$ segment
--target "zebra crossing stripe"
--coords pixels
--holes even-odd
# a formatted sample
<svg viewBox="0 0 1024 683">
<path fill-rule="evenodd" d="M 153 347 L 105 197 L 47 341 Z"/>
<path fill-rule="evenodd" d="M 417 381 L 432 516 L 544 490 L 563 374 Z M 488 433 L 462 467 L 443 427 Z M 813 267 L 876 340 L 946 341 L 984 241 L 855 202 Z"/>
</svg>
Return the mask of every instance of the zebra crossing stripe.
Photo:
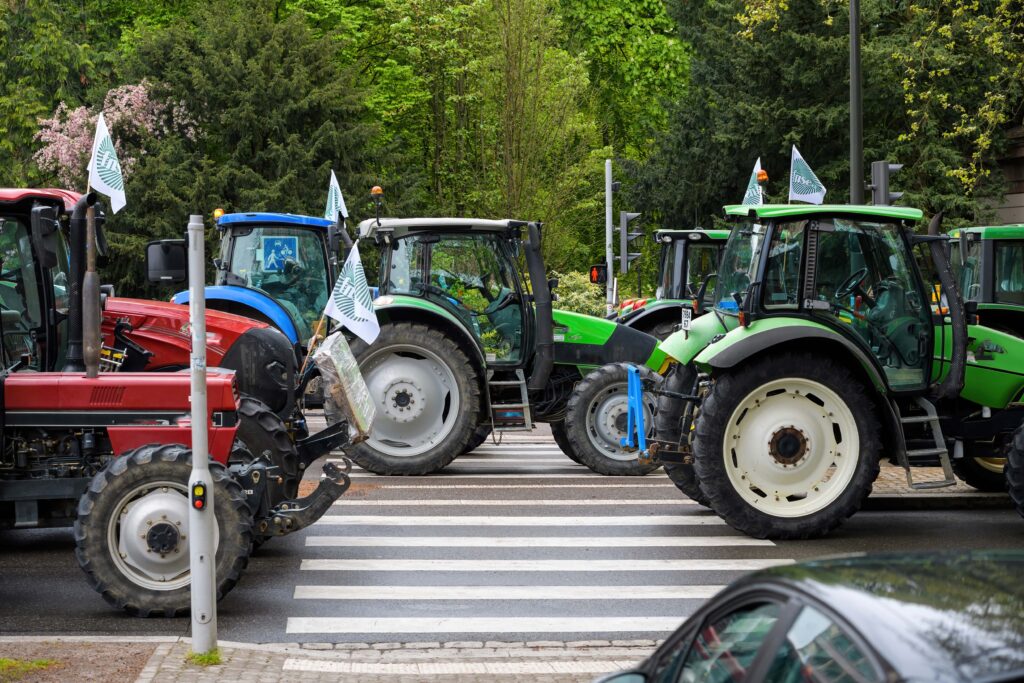
<svg viewBox="0 0 1024 683">
<path fill-rule="evenodd" d="M 724 587 L 719 585 L 625 586 L 420 586 L 298 585 L 294 592 L 294 599 L 327 600 L 585 600 L 662 600 L 707 599 L 718 593 Z"/>
<path fill-rule="evenodd" d="M 683 497 L 652 499 L 590 499 L 580 500 L 558 499 L 516 499 L 512 500 L 492 499 L 412 499 L 390 500 L 362 500 L 358 498 L 342 497 L 335 501 L 334 506 L 405 507 L 466 506 L 493 507 L 572 506 L 598 506 L 603 507 L 627 505 L 638 507 L 672 505 L 696 505 L 695 501 Z"/>
<path fill-rule="evenodd" d="M 481 473 L 477 472 L 463 473 L 454 472 L 446 469 L 438 473 L 427 475 L 420 475 L 418 479 L 424 481 L 432 481 L 454 479 L 458 480 L 474 478 L 515 479 L 530 479 L 543 478 L 548 479 L 567 478 L 592 481 L 596 479 L 611 482 L 627 480 L 637 480 L 641 478 L 622 475 L 601 475 L 581 468 L 579 473 L 552 472 L 548 473 L 540 472 L 512 473 Z M 349 476 L 353 478 L 371 478 L 385 480 L 395 480 L 387 475 L 379 475 L 363 471 L 353 471 Z M 666 481 L 644 484 L 654 486 L 676 486 L 666 479 Z M 664 477 L 657 475 L 647 475 L 653 479 L 658 480 Z M 406 481 L 412 477 L 405 477 Z"/>
<path fill-rule="evenodd" d="M 300 571 L 370 571 L 463 572 L 597 572 L 676 571 L 751 571 L 793 563 L 788 559 L 631 559 L 600 560 L 579 558 L 575 559 L 495 560 L 433 559 L 305 559 L 301 561 Z"/>
<path fill-rule="evenodd" d="M 775 545 L 773 541 L 742 536 L 664 536 L 652 537 L 618 536 L 584 537 L 486 536 L 334 536 L 306 536 L 305 546 L 310 547 L 395 547 L 399 548 L 428 547 L 523 548 L 600 548 L 604 549 L 652 547 L 771 547 Z"/>
<path fill-rule="evenodd" d="M 491 661 L 387 663 L 383 662 L 347 661 L 301 658 L 287 658 L 283 666 L 283 671 L 292 671 L 318 673 L 359 674 L 366 676 L 446 676 L 469 675 L 479 676 L 522 675 L 591 674 L 607 673 L 633 666 L 637 663 L 631 660 L 534 661 L 514 662 Z"/>
<path fill-rule="evenodd" d="M 441 490 L 460 490 L 517 489 L 584 489 L 668 487 L 675 489 L 675 484 L 647 481 L 639 481 L 635 483 L 573 484 L 547 484 L 543 483 L 523 484 L 507 484 L 503 483 L 485 484 L 436 484 L 433 479 L 426 479 L 417 484 L 390 484 L 382 485 L 382 490 L 416 490 L 420 489 Z M 682 498 L 680 502 L 684 502 L 689 499 Z"/>
<path fill-rule="evenodd" d="M 595 516 L 561 516 L 557 515 L 543 516 L 445 516 L 441 515 L 385 517 L 376 515 L 325 515 L 312 525 L 375 526 L 417 527 L 422 526 L 551 526 L 563 527 L 602 526 L 690 526 L 725 525 L 723 520 L 710 514 L 704 515 Z"/>
<path fill-rule="evenodd" d="M 455 633 L 582 633 L 633 632 L 667 633 L 676 629 L 686 617 L 682 615 L 669 617 L 511 617 L 403 618 L 309 617 L 289 617 L 286 631 L 290 634 L 306 634 Z"/>
</svg>

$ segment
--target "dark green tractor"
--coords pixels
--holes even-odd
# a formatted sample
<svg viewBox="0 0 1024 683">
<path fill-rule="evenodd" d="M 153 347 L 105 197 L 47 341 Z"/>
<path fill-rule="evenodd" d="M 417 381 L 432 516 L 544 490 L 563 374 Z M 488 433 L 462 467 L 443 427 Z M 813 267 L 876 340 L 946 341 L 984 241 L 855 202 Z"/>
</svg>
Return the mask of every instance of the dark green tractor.
<svg viewBox="0 0 1024 683">
<path fill-rule="evenodd" d="M 373 240 L 381 251 L 379 294 L 374 304 L 382 331 L 372 346 L 355 339 L 352 346 L 378 410 L 371 439 L 348 451 L 361 467 L 377 473 L 410 475 L 435 472 L 494 433 L 532 429 L 537 422 L 548 422 L 559 445 L 570 457 L 600 473 L 616 475 L 646 474 L 657 466 L 639 461 L 636 452 L 620 445 L 627 423 L 626 362 L 640 364 L 654 381 L 666 360 L 654 337 L 609 320 L 552 309 L 551 287 L 540 251 L 541 225 L 522 221 L 433 218 L 366 220 L 358 226 L 361 240 Z M 647 413 L 653 414 L 655 398 L 647 395 Z"/>
<path fill-rule="evenodd" d="M 912 232 L 922 213 L 909 207 L 827 206 L 729 206 L 725 212 L 736 222 L 719 270 L 712 312 L 666 340 L 662 347 L 676 362 L 660 392 L 655 455 L 685 492 L 688 488 L 733 526 L 757 537 L 804 538 L 825 534 L 855 512 L 869 494 L 883 454 L 904 465 L 912 488 L 953 485 L 952 461 L 977 455 L 977 445 L 1006 439 L 1021 423 L 1024 370 L 1019 340 L 973 315 L 975 303 L 965 313 L 945 251 L 946 237 L 938 235 L 934 219 L 927 237 Z M 940 279 L 949 315 L 933 309 L 930 292 L 915 263 L 913 245 L 927 245 Z M 912 467 L 942 464 L 946 478 L 937 482 L 913 481 Z"/>
</svg>

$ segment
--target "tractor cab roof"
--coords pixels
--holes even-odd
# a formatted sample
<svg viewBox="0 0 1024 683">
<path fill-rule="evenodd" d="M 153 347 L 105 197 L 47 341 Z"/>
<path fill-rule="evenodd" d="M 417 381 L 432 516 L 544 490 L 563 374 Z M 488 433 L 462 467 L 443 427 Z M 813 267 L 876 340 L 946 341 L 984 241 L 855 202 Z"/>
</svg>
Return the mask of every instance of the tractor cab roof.
<svg viewBox="0 0 1024 683">
<path fill-rule="evenodd" d="M 869 218 L 877 218 L 912 222 L 920 220 L 924 213 L 918 209 L 906 207 L 862 205 L 842 205 L 826 204 L 820 205 L 798 204 L 780 204 L 778 205 L 728 205 L 723 208 L 728 217 L 755 217 L 759 219 L 794 218 L 828 215 L 848 215 Z"/>
<path fill-rule="evenodd" d="M 397 239 L 412 233 L 466 231 L 492 233 L 516 230 L 527 225 L 527 221 L 508 219 L 501 220 L 468 218 L 423 217 L 419 218 L 382 218 L 379 222 L 375 219 L 368 219 L 361 222 L 358 227 L 359 238 L 386 233 Z"/>
<path fill-rule="evenodd" d="M 681 230 L 673 229 L 663 229 L 656 231 L 655 236 L 656 241 L 663 242 L 667 242 L 681 239 L 702 240 L 700 239 L 720 240 L 724 240 L 728 238 L 730 231 L 719 229 L 698 229 Z"/>
<path fill-rule="evenodd" d="M 978 226 L 952 230 L 949 234 L 951 238 L 956 239 L 960 237 L 961 232 L 972 235 L 972 239 L 994 240 L 1003 239 L 1020 239 L 1024 238 L 1024 224 L 1007 224 L 1009 225 L 991 226 Z"/>
<path fill-rule="evenodd" d="M 217 221 L 218 228 L 225 229 L 233 225 L 241 225 L 251 223 L 268 224 L 299 225 L 308 227 L 326 229 L 335 222 L 324 218 L 285 213 L 259 212 L 251 212 L 249 213 L 235 213 L 222 215 Z"/>
<path fill-rule="evenodd" d="M 48 200 L 55 204 L 62 204 L 66 211 L 70 211 L 82 195 L 73 191 L 55 188 L 0 188 L 0 204 L 7 205 L 17 205 L 23 203 L 30 205 L 33 201 Z"/>
</svg>

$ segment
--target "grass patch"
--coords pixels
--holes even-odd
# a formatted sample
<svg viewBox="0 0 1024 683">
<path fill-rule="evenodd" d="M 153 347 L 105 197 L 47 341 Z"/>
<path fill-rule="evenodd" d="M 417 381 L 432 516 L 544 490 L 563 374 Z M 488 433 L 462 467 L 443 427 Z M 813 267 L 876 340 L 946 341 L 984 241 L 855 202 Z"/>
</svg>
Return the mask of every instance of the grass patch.
<svg viewBox="0 0 1024 683">
<path fill-rule="evenodd" d="M 43 659 L 29 660 L 22 660 L 6 658 L 0 658 L 0 683 L 12 683 L 19 680 L 31 672 L 48 668 L 58 663 L 56 660 Z"/>
<path fill-rule="evenodd" d="M 186 660 L 193 665 L 206 667 L 207 666 L 221 665 L 221 658 L 218 650 L 215 649 L 208 653 L 199 653 L 191 652 L 187 655 Z"/>
</svg>

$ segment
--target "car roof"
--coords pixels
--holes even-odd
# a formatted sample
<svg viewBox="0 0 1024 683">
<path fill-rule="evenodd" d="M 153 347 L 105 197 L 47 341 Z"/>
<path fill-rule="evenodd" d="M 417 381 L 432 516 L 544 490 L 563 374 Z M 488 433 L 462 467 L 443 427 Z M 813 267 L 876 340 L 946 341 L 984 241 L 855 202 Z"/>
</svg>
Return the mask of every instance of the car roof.
<svg viewBox="0 0 1024 683">
<path fill-rule="evenodd" d="M 724 240 L 728 238 L 730 231 L 719 229 L 697 229 L 684 230 L 668 229 L 657 230 L 655 234 L 656 239 L 660 240 L 664 235 L 674 239 L 683 238 L 687 238 L 691 235 L 695 234 L 708 236 L 711 240 Z"/>
<path fill-rule="evenodd" d="M 431 231 L 442 232 L 448 230 L 464 231 L 469 230 L 473 231 L 498 232 L 526 225 L 526 221 L 510 219 L 487 219 L 443 217 L 419 217 L 417 218 L 381 218 L 378 225 L 377 219 L 368 219 L 359 223 L 358 232 L 359 237 L 367 237 L 377 232 L 390 232 L 399 237 L 410 232 Z"/>
<path fill-rule="evenodd" d="M 1006 224 L 1008 225 L 990 226 L 981 226 L 967 227 L 950 231 L 950 235 L 953 239 L 958 238 L 961 232 L 980 235 L 981 239 L 1019 239 L 1024 238 L 1024 224 Z"/>
<path fill-rule="evenodd" d="M 920 220 L 924 213 L 918 209 L 906 207 L 861 205 L 824 204 L 820 205 L 798 204 L 780 204 L 778 205 L 728 205 L 723 208 L 727 216 L 746 217 L 752 213 L 760 219 L 810 216 L 825 214 L 842 214 L 910 221 Z"/>
<path fill-rule="evenodd" d="M 228 226 L 234 224 L 257 223 L 269 223 L 301 225 L 326 229 L 335 222 L 319 217 L 285 213 L 261 212 L 250 212 L 248 213 L 234 213 L 222 215 L 217 222 L 217 226 Z"/>
<path fill-rule="evenodd" d="M 785 585 L 836 612 L 864 637 L 879 654 L 900 673 L 909 678 L 934 681 L 973 681 L 988 677 L 1024 674 L 1024 583 L 1019 579 L 1024 571 L 1024 551 L 960 551 L 902 554 L 881 554 L 840 557 L 776 567 L 753 574 L 739 583 L 772 583 Z"/>
</svg>

